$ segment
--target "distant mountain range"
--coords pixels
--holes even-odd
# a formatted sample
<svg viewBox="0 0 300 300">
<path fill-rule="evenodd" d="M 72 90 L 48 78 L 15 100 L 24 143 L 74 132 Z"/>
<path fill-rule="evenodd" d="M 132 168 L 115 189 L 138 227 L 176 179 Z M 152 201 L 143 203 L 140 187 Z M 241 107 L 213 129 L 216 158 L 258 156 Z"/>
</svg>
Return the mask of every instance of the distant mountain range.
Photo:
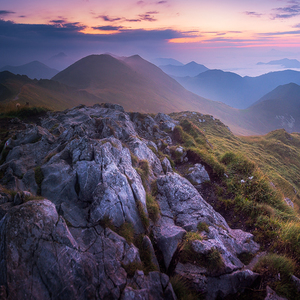
<svg viewBox="0 0 300 300">
<path fill-rule="evenodd" d="M 210 69 L 201 64 L 197 64 L 197 63 L 193 61 L 189 63 L 188 64 L 179 66 L 170 64 L 168 65 L 163 65 L 159 66 L 164 72 L 171 76 L 178 77 L 183 77 L 188 76 L 193 77 Z"/>
<path fill-rule="evenodd" d="M 13 66 L 7 65 L 1 68 L 0 67 L 0 72 L 3 71 L 8 71 L 15 74 L 26 75 L 30 78 L 33 79 L 49 79 L 59 72 L 58 70 L 51 68 L 44 64 L 38 61 L 34 61 L 20 66 Z"/>
<path fill-rule="evenodd" d="M 216 103 L 198 96 L 184 89 L 177 81 L 173 79 L 156 66 L 143 59 L 137 55 L 125 58 L 119 59 L 106 54 L 101 55 L 93 55 L 83 58 L 56 75 L 52 79 L 61 83 L 84 90 L 97 96 L 108 102 L 117 102 L 123 106 L 126 111 L 155 112 L 162 112 L 167 113 L 185 110 L 197 110 L 201 106 L 203 113 L 222 112 L 232 109 L 222 103 Z"/>
<path fill-rule="evenodd" d="M 257 77 L 249 77 L 247 76 L 243 77 L 231 72 L 226 72 L 219 70 L 209 70 L 194 77 L 187 77 L 177 78 L 175 79 L 187 89 L 203 97 L 216 101 L 220 101 L 230 106 L 241 109 L 244 109 L 250 106 L 266 94 L 276 88 L 277 86 L 287 84 L 292 82 L 300 85 L 300 72 L 289 70 L 268 73 Z"/>
<path fill-rule="evenodd" d="M 289 132 L 300 132 L 300 86 L 293 83 L 279 86 L 269 93 L 264 96 L 245 111 L 247 115 L 247 117 L 253 121 L 253 130 L 259 130 L 265 133 L 275 129 L 282 128 Z"/>
<path fill-rule="evenodd" d="M 135 111 L 153 113 L 162 112 L 166 113 L 182 111 L 196 111 L 214 116 L 226 124 L 236 134 L 248 135 L 263 134 L 275 129 L 284 128 L 289 132 L 300 131 L 299 121 L 300 117 L 299 105 L 300 101 L 300 87 L 296 84 L 288 84 L 277 86 L 273 89 L 269 88 L 281 80 L 277 79 L 283 77 L 290 80 L 299 76 L 299 72 L 292 71 L 276 72 L 264 75 L 257 78 L 241 77 L 233 73 L 226 74 L 224 71 L 210 70 L 200 74 L 196 78 L 209 74 L 212 81 L 224 77 L 223 90 L 232 93 L 231 89 L 237 88 L 240 92 L 242 87 L 247 87 L 250 94 L 249 86 L 252 86 L 252 94 L 256 93 L 255 89 L 262 83 L 268 91 L 259 100 L 250 107 L 242 110 L 230 107 L 221 102 L 217 102 L 203 98 L 188 91 L 172 78 L 166 74 L 160 69 L 137 55 L 123 58 L 116 58 L 109 55 L 91 55 L 80 60 L 57 74 L 50 80 L 31 80 L 27 76 L 15 75 L 7 71 L 0 73 L 0 104 L 16 100 L 20 103 L 28 102 L 32 105 L 37 105 L 47 107 L 53 110 L 61 110 L 81 104 L 90 105 L 104 102 L 117 103 L 123 106 L 126 111 Z"/>
<path fill-rule="evenodd" d="M 274 60 L 266 63 L 260 62 L 256 64 L 259 65 L 278 65 L 283 67 L 284 68 L 300 68 L 300 62 L 298 60 L 294 59 L 289 59 L 285 58 L 280 60 Z"/>
<path fill-rule="evenodd" d="M 179 61 L 172 58 L 157 58 L 153 60 L 153 63 L 157 66 L 166 65 L 183 66 L 184 64 Z"/>
</svg>

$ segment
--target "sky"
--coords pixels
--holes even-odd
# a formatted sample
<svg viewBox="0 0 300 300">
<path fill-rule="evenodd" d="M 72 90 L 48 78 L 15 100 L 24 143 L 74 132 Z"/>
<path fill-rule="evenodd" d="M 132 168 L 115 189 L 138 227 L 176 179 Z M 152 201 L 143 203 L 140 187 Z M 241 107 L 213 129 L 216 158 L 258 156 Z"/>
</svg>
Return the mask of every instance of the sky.
<svg viewBox="0 0 300 300">
<path fill-rule="evenodd" d="M 210 68 L 218 68 L 232 71 L 245 75 L 257 75 L 265 72 L 266 66 L 256 66 L 257 61 L 267 62 L 271 60 L 286 58 L 300 59 L 300 0 L 169 0 L 58 0 L 0 0 L 0 67 L 7 64 L 18 65 L 35 60 L 42 61 L 51 67 L 62 68 L 89 54 L 111 53 L 118 56 L 127 56 L 138 54 L 150 61 L 161 57 L 177 59 L 183 63 L 187 63 L 193 60 Z"/>
</svg>

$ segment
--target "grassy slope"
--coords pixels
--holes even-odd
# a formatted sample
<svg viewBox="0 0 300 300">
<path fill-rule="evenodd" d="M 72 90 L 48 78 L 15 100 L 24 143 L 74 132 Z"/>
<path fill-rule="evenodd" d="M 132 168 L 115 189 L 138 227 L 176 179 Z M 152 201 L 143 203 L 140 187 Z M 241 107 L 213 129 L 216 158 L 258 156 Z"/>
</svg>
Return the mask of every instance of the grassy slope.
<svg viewBox="0 0 300 300">
<path fill-rule="evenodd" d="M 229 151 L 238 152 L 244 155 L 257 164 L 259 167 L 284 194 L 287 197 L 295 201 L 300 208 L 300 198 L 295 194 L 294 187 L 300 196 L 300 133 L 289 134 L 283 129 L 273 131 L 266 135 L 262 136 L 236 136 L 231 133 L 225 125 L 218 120 L 213 120 L 209 115 L 202 116 L 198 114 L 193 114 L 184 112 L 173 115 L 180 119 L 185 117 L 182 116 L 186 114 L 189 120 L 193 122 L 198 128 L 204 132 L 207 139 L 213 147 L 213 151 L 217 157 L 221 157 L 224 153 Z M 205 119 L 206 121 L 200 123 L 198 119 Z"/>
<path fill-rule="evenodd" d="M 268 285 L 275 289 L 277 293 L 291 299 L 300 299 L 300 296 L 290 278 L 291 274 L 300 275 L 300 199 L 299 195 L 300 189 L 300 134 L 289 134 L 283 130 L 276 130 L 264 136 L 239 137 L 234 135 L 218 120 L 214 120 L 211 116 L 188 112 L 171 114 L 173 118 L 177 119 L 185 130 L 178 135 L 177 140 L 186 148 L 189 159 L 187 166 L 180 164 L 176 166 L 177 171 L 184 175 L 191 162 L 200 162 L 205 165 L 207 170 L 214 179 L 208 186 L 201 191 L 209 203 L 224 216 L 231 228 L 239 228 L 253 233 L 256 240 L 261 246 L 261 250 L 270 253 L 264 258 L 260 259 L 254 269 L 262 275 L 260 286 L 236 299 L 264 299 L 265 295 L 261 292 Z M 294 209 L 285 203 L 284 197 L 289 197 L 294 202 Z M 281 276 L 281 280 L 276 277 L 279 272 Z M 290 269 L 286 268 L 287 264 L 291 265 Z"/>
</svg>

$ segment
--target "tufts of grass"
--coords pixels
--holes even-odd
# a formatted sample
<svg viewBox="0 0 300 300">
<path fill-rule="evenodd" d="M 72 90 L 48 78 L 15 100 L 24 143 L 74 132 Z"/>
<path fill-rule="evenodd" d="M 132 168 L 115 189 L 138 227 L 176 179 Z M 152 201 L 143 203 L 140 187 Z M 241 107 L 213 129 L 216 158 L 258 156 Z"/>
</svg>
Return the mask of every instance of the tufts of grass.
<svg viewBox="0 0 300 300">
<path fill-rule="evenodd" d="M 298 222 L 291 221 L 289 222 L 285 222 L 281 224 L 280 229 L 280 237 L 282 242 L 281 247 L 284 247 L 286 251 L 296 257 L 296 258 L 300 263 L 300 223 Z"/>
<path fill-rule="evenodd" d="M 155 222 L 159 219 L 160 215 L 160 208 L 158 203 L 155 199 L 151 194 L 147 193 L 146 196 L 146 201 L 147 209 L 149 216 L 150 219 L 154 222 Z"/>
<path fill-rule="evenodd" d="M 209 226 L 204 222 L 199 222 L 197 226 L 198 231 L 200 232 L 204 231 L 208 233 L 209 233 Z"/>
<path fill-rule="evenodd" d="M 134 155 L 130 150 L 132 164 L 135 168 L 137 166 L 139 161 L 136 155 Z"/>
<path fill-rule="evenodd" d="M 201 254 L 194 251 L 192 247 L 192 242 L 196 240 L 201 240 L 204 238 L 197 232 L 187 232 L 183 240 L 180 250 L 180 259 L 183 263 L 187 263 L 187 262 L 201 266 L 206 268 L 209 272 L 216 273 L 224 268 L 224 263 L 220 253 L 217 248 L 213 248 L 206 254 Z"/>
<path fill-rule="evenodd" d="M 291 276 L 295 270 L 295 262 L 286 256 L 271 253 L 259 259 L 253 270 L 258 273 L 262 276 L 262 285 L 266 286 L 268 285 L 277 292 L 277 293 L 286 297 L 289 299 L 294 299 L 297 294 L 295 287 L 291 281 Z"/>
<path fill-rule="evenodd" d="M 112 231 L 116 232 L 116 228 L 113 223 L 111 219 L 109 218 L 110 217 L 106 215 L 102 218 L 103 219 L 99 221 L 99 225 L 103 227 L 104 228 L 110 228 Z"/>
<path fill-rule="evenodd" d="M 130 244 L 134 242 L 134 229 L 132 224 L 127 222 L 124 222 L 121 226 L 115 229 L 116 233 L 117 233 L 121 236 L 125 238 L 128 244 Z"/>
<path fill-rule="evenodd" d="M 150 272 L 154 271 L 158 271 L 157 267 L 153 264 L 152 259 L 152 257 L 150 249 L 146 247 L 144 247 L 143 243 L 143 239 L 144 235 L 142 234 L 140 235 L 138 235 L 135 240 L 135 244 L 139 250 L 140 257 L 143 265 L 143 269 L 142 269 L 146 275 Z"/>
<path fill-rule="evenodd" d="M 143 207 L 141 203 L 139 202 L 137 202 L 137 207 L 141 221 L 143 225 L 145 230 L 147 231 L 150 225 L 149 219 L 145 212 Z"/>
<path fill-rule="evenodd" d="M 170 281 L 172 285 L 174 291 L 176 295 L 178 300 L 199 300 L 204 299 L 204 296 L 193 291 L 190 283 L 184 278 L 178 275 L 176 275 L 170 277 Z"/>
<path fill-rule="evenodd" d="M 38 186 L 37 195 L 41 195 L 41 189 L 42 181 L 44 180 L 44 176 L 40 166 L 38 166 L 34 169 L 35 173 L 35 180 Z"/>
<path fill-rule="evenodd" d="M 219 162 L 211 152 L 210 154 L 207 150 L 203 150 L 193 147 L 195 148 L 189 148 L 187 152 L 187 155 L 189 159 L 189 161 L 191 161 L 194 163 L 200 163 L 204 165 L 210 174 L 209 173 L 210 177 L 216 180 L 220 180 L 224 175 L 225 171 L 225 169 L 224 165 Z"/>
<path fill-rule="evenodd" d="M 134 262 L 127 264 L 128 265 L 122 264 L 122 266 L 125 270 L 129 277 L 133 277 L 137 269 L 138 270 L 143 270 L 143 264 L 140 262 Z"/>
<path fill-rule="evenodd" d="M 180 144 L 185 146 L 186 147 L 195 147 L 196 145 L 196 143 L 193 137 L 184 131 L 182 127 L 180 126 L 175 126 L 174 131 L 173 129 L 173 134 L 175 141 L 176 141 Z"/>
<path fill-rule="evenodd" d="M 247 159 L 240 154 L 238 154 L 231 152 L 227 152 L 221 157 L 221 162 L 230 167 L 230 170 L 235 173 L 237 173 L 244 176 L 251 176 L 256 167 L 256 166 L 253 162 L 248 159 Z"/>
<path fill-rule="evenodd" d="M 150 173 L 150 169 L 149 164 L 147 160 L 140 160 L 139 163 L 139 168 L 142 169 L 145 177 L 148 177 Z"/>
</svg>

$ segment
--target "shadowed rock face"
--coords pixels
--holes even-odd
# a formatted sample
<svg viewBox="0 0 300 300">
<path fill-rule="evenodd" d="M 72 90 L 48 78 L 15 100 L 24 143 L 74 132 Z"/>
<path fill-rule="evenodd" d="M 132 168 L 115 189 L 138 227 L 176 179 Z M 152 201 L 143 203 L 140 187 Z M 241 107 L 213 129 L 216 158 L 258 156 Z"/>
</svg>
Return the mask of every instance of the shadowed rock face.
<svg viewBox="0 0 300 300">
<path fill-rule="evenodd" d="M 80 106 L 63 112 L 51 113 L 41 122 L 41 126 L 27 125 L 27 129 L 16 134 L 16 139 L 7 142 L 8 155 L 0 170 L 4 175 L 0 183 L 8 188 L 19 192 L 13 197 L 1 191 L 0 196 L 0 286 L 4 299 L 124 299 L 176 299 L 169 277 L 161 272 L 153 271 L 146 275 L 141 269 L 141 253 L 137 247 L 104 225 L 108 219 L 117 229 L 126 222 L 131 224 L 136 234 L 146 235 L 142 240 L 143 249 L 148 249 L 149 259 L 158 271 L 160 266 L 184 277 L 191 282 L 195 290 L 207 293 L 207 298 L 212 299 L 239 291 L 253 282 L 257 274 L 241 270 L 244 266 L 236 256 L 242 253 L 256 253 L 259 248 L 250 233 L 230 229 L 223 217 L 215 211 L 201 196 L 191 183 L 173 171 L 168 158 L 160 160 L 157 154 L 159 150 L 170 153 L 169 146 L 174 145 L 171 134 L 177 122 L 162 113 L 154 117 L 134 113 L 128 114 L 118 105 L 104 104 L 91 107 Z M 190 264 L 176 263 L 175 255 L 187 231 L 196 231 L 200 222 L 208 224 L 209 233 L 202 232 L 204 240 L 196 240 L 192 242 L 193 251 L 202 255 L 215 248 L 220 254 L 224 267 L 214 274 L 205 268 Z M 160 217 L 147 228 L 144 220 L 149 216 L 146 201 L 146 190 L 150 188 L 151 184 L 157 188 L 156 200 L 160 207 Z M 137 268 L 134 274 L 127 274 L 129 266 Z M 196 165 L 198 169 L 207 176 L 201 165 Z M 41 194 L 41 198 L 36 197 L 37 193 Z"/>
</svg>

